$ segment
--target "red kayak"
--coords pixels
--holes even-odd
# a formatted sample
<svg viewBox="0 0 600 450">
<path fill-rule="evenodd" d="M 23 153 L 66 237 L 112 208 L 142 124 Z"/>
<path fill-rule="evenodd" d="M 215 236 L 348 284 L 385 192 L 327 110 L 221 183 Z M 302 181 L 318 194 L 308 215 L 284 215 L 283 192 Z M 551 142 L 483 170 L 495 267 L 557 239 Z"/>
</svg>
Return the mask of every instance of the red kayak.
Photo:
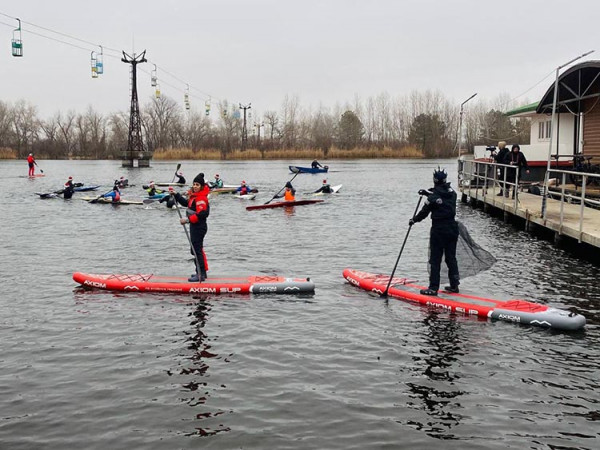
<svg viewBox="0 0 600 450">
<path fill-rule="evenodd" d="M 289 207 L 319 203 L 324 201 L 322 200 L 311 199 L 313 200 L 306 200 L 288 201 L 278 202 L 260 205 L 255 205 L 246 207 L 247 210 L 252 210 L 273 208 L 282 207 Z"/>
<path fill-rule="evenodd" d="M 290 294 L 301 293 L 314 293 L 314 283 L 308 278 L 288 278 L 276 276 L 253 276 L 233 278 L 208 278 L 203 282 L 189 282 L 187 277 L 159 276 L 152 274 L 91 274 L 75 272 L 72 279 L 86 288 L 94 288 L 117 291 L 136 292 L 181 293 L 237 294 L 260 293 Z"/>
<path fill-rule="evenodd" d="M 437 296 L 431 296 L 420 294 L 419 290 L 427 287 L 416 284 L 413 280 L 394 277 L 388 291 L 390 297 L 416 302 L 429 307 L 465 315 L 473 315 L 512 322 L 566 330 L 578 330 L 584 327 L 586 323 L 585 317 L 572 311 L 554 308 L 541 304 L 518 299 L 505 301 L 490 299 L 462 293 L 452 293 L 444 291 L 439 291 Z M 347 268 L 343 272 L 344 278 L 350 283 L 364 290 L 378 294 L 383 294 L 389 282 L 389 275 L 370 273 Z"/>
</svg>

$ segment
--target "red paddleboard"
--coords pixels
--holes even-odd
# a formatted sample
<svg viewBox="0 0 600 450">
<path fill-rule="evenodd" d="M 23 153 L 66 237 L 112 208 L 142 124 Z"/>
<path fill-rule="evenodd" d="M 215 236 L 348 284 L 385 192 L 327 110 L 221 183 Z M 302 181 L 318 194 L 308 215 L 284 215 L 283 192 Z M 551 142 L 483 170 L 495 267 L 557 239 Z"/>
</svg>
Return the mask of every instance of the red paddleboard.
<svg viewBox="0 0 600 450">
<path fill-rule="evenodd" d="M 308 278 L 288 278 L 276 276 L 254 276 L 231 278 L 212 277 L 202 282 L 189 282 L 187 277 L 160 276 L 152 274 L 91 274 L 75 272 L 72 279 L 86 288 L 94 288 L 118 291 L 137 292 L 182 293 L 237 294 L 260 293 L 292 294 L 297 293 L 314 293 L 314 283 Z"/>
<path fill-rule="evenodd" d="M 432 308 L 444 310 L 465 315 L 476 315 L 481 317 L 566 330 L 579 330 L 585 326 L 586 320 L 584 316 L 571 311 L 554 308 L 544 305 L 524 300 L 510 300 L 506 301 L 490 299 L 461 293 L 451 293 L 443 291 L 439 291 L 437 296 L 422 295 L 419 291 L 427 287 L 416 284 L 412 280 L 394 277 L 388 291 L 388 296 L 403 300 L 413 301 Z M 389 281 L 389 275 L 370 273 L 347 268 L 343 272 L 344 278 L 350 283 L 362 289 L 379 294 L 384 293 Z"/>
</svg>

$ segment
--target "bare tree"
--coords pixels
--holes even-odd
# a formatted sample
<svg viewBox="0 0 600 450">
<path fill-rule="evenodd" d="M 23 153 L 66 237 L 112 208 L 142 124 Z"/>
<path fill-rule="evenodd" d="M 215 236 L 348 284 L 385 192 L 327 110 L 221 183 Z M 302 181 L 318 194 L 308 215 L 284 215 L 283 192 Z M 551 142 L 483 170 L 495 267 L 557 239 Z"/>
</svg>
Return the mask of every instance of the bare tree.
<svg viewBox="0 0 600 450">
<path fill-rule="evenodd" d="M 30 151 L 34 143 L 38 138 L 39 130 L 40 132 L 39 120 L 37 117 L 36 107 L 25 102 L 24 100 L 19 100 L 13 108 L 12 122 L 18 158 L 21 158 Z"/>
</svg>

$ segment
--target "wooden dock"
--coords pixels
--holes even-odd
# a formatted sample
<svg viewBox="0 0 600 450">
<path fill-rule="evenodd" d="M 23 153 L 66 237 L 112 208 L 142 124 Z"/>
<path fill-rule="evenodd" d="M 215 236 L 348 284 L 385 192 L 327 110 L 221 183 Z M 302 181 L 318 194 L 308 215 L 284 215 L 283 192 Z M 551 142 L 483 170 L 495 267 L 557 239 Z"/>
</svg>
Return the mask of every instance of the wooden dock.
<svg viewBox="0 0 600 450">
<path fill-rule="evenodd" d="M 462 202 L 469 202 L 474 206 L 482 206 L 485 212 L 491 209 L 502 211 L 506 221 L 512 216 L 522 218 L 525 222 L 525 229 L 529 231 L 536 227 L 542 227 L 553 232 L 555 243 L 565 236 L 582 243 L 588 244 L 596 248 L 600 248 L 600 210 L 581 205 L 579 201 L 574 204 L 551 198 L 546 198 L 546 219 L 542 219 L 542 196 L 519 191 L 517 201 L 509 197 L 498 196 L 499 189 L 466 186 L 460 188 Z"/>
</svg>

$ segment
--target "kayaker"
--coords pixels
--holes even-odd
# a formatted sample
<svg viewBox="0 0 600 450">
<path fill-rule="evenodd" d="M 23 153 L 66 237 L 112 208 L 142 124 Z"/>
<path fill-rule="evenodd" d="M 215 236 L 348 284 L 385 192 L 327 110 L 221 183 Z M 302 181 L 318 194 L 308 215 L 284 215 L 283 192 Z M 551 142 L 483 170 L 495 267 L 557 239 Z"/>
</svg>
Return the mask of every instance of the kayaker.
<svg viewBox="0 0 600 450">
<path fill-rule="evenodd" d="M 313 169 L 322 168 L 324 167 L 315 159 L 311 164 L 311 166 Z"/>
<path fill-rule="evenodd" d="M 208 229 L 207 224 L 207 218 L 209 217 L 210 209 L 208 198 L 209 188 L 205 182 L 203 173 L 200 173 L 194 178 L 192 187 L 188 192 L 188 197 L 187 199 L 179 193 L 175 193 L 171 187 L 169 190 L 177 202 L 183 206 L 187 207 L 186 213 L 187 217 L 182 217 L 180 220 L 181 225 L 190 224 L 190 232 L 192 248 L 191 253 L 195 255 L 196 272 L 187 280 L 191 282 L 198 282 L 205 281 L 207 277 L 208 265 L 205 253 L 203 249 L 203 241 Z"/>
<path fill-rule="evenodd" d="M 332 188 L 331 188 L 330 184 L 328 184 L 326 179 L 324 179 L 323 182 L 322 186 L 317 190 L 313 193 L 322 193 L 329 194 L 333 192 Z"/>
<path fill-rule="evenodd" d="M 71 199 L 73 195 L 74 191 L 73 178 L 72 176 L 69 176 L 67 181 L 64 185 L 63 194 L 64 199 Z"/>
<path fill-rule="evenodd" d="M 115 203 L 119 202 L 121 198 L 118 184 L 115 184 L 112 191 L 103 195 L 104 198 L 111 198 L 113 203 Z"/>
<path fill-rule="evenodd" d="M 455 219 L 457 195 L 447 181 L 447 173 L 438 167 L 433 174 L 434 188 L 429 190 L 420 190 L 419 195 L 427 195 L 424 206 L 415 216 L 409 220 L 409 227 L 424 219 L 431 213 L 432 226 L 430 232 L 429 248 L 430 253 L 429 260 L 430 267 L 429 288 L 420 290 L 420 294 L 436 296 L 438 292 L 440 281 L 441 260 L 444 255 L 447 266 L 450 285 L 445 287 L 446 292 L 459 293 L 459 272 L 456 257 L 456 248 L 459 235 L 458 224 Z"/>
<path fill-rule="evenodd" d="M 152 180 L 149 184 L 147 189 L 145 190 L 148 192 L 148 196 L 151 197 L 155 196 L 154 195 L 163 193 L 163 191 L 159 189 L 156 189 L 155 183 Z"/>
<path fill-rule="evenodd" d="M 295 201 L 295 195 L 296 191 L 293 187 L 290 181 L 288 181 L 285 186 L 284 199 L 286 201 Z"/>
<path fill-rule="evenodd" d="M 121 176 L 120 179 L 115 181 L 115 185 L 119 186 L 117 187 L 120 188 L 124 188 L 128 186 L 128 179 L 127 179 L 123 176 Z"/>
<path fill-rule="evenodd" d="M 33 153 L 29 153 L 27 160 L 29 169 L 28 174 L 30 176 L 34 176 L 35 174 L 35 159 L 33 155 Z"/>
<path fill-rule="evenodd" d="M 180 171 L 175 173 L 178 179 L 177 183 L 182 184 L 186 184 L 186 179 L 184 177 L 182 172 Z"/>
<path fill-rule="evenodd" d="M 243 180 L 241 183 L 241 185 L 235 191 L 241 195 L 246 195 L 250 193 L 251 193 L 252 190 L 250 186 L 246 184 L 247 183 Z"/>
<path fill-rule="evenodd" d="M 214 182 L 210 182 L 209 185 L 211 189 L 220 188 L 224 187 L 223 186 L 223 181 L 220 177 L 219 174 L 215 174 L 215 178 Z"/>
</svg>

